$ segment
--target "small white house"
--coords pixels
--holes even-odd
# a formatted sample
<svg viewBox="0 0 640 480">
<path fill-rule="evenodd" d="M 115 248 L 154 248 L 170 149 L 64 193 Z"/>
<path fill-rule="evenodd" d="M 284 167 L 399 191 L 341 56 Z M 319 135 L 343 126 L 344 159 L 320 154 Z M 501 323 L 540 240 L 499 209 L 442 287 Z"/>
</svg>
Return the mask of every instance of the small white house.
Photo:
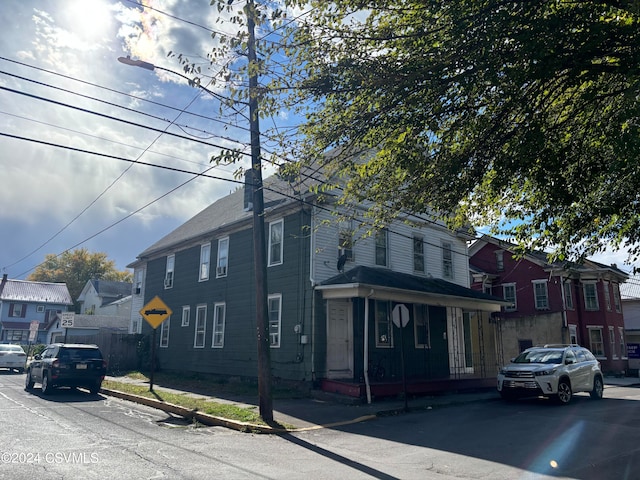
<svg viewBox="0 0 640 480">
<path fill-rule="evenodd" d="M 87 282 L 77 300 L 80 304 L 80 313 L 87 315 L 106 315 L 129 318 L 131 314 L 131 301 L 132 283 L 92 279 Z"/>
</svg>

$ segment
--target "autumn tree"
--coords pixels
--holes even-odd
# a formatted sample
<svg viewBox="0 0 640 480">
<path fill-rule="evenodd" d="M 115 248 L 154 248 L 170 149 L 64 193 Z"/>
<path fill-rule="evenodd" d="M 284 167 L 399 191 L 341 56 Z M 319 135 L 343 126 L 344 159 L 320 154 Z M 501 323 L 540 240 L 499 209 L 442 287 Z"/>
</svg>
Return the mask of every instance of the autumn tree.
<svg viewBox="0 0 640 480">
<path fill-rule="evenodd" d="M 590 255 L 612 244 L 629 248 L 636 257 L 640 252 L 640 52 L 639 3 L 634 1 L 496 0 L 373 0 L 289 1 L 301 10 L 282 39 L 291 58 L 286 74 L 272 80 L 270 92 L 290 91 L 289 104 L 306 117 L 302 132 L 307 137 L 295 155 L 306 161 L 318 161 L 330 149 L 338 153 L 329 160 L 339 176 L 343 204 L 373 200 L 377 206 L 367 213 L 379 221 L 389 221 L 402 212 L 435 212 L 455 227 L 470 221 L 476 226 L 492 226 L 492 234 L 509 236 L 523 246 L 554 250 L 558 258 Z"/>
<path fill-rule="evenodd" d="M 74 304 L 76 312 L 78 311 L 77 299 L 88 280 L 94 279 L 114 281 L 132 282 L 132 274 L 127 271 L 117 271 L 114 260 L 108 260 L 106 253 L 97 252 L 93 254 L 84 248 L 71 251 L 66 251 L 59 255 L 53 254 L 47 254 L 44 262 L 41 263 L 27 279 L 33 281 L 40 281 L 66 284 Z"/>
</svg>

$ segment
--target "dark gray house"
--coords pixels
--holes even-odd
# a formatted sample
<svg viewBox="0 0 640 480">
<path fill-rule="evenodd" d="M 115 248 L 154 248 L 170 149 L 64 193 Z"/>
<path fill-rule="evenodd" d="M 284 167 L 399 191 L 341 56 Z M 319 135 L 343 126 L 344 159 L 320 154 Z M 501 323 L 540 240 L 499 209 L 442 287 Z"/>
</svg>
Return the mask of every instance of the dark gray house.
<svg viewBox="0 0 640 480">
<path fill-rule="evenodd" d="M 499 311 L 503 300 L 470 289 L 466 235 L 449 230 L 437 222 L 420 218 L 420 228 L 401 221 L 375 233 L 357 219 L 337 222 L 331 197 L 308 194 L 308 185 L 294 185 L 276 175 L 265 180 L 265 224 L 267 247 L 267 280 L 272 372 L 274 378 L 311 384 L 319 388 L 358 396 L 396 394 L 404 374 L 414 392 L 440 389 L 445 381 L 494 382 L 497 365 L 494 338 L 489 313 Z M 241 188 L 208 207 L 144 251 L 128 266 L 134 269 L 134 290 L 130 332 L 150 334 L 151 330 L 139 313 L 143 306 L 157 295 L 173 312 L 158 329 L 158 357 L 161 368 L 255 378 L 257 374 L 257 352 L 252 235 L 252 213 Z"/>
</svg>

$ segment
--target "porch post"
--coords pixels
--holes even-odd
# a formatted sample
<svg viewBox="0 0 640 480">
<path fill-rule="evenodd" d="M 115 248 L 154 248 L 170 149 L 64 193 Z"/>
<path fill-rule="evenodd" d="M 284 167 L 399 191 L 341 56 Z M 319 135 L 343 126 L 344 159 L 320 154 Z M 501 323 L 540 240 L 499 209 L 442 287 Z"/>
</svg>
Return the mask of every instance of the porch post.
<svg viewBox="0 0 640 480">
<path fill-rule="evenodd" d="M 369 357 L 368 349 L 369 321 L 368 323 L 369 313 L 369 297 L 375 292 L 371 290 L 370 294 L 365 297 L 364 320 L 364 338 L 363 359 L 364 363 L 363 367 L 365 383 L 367 399 L 367 403 L 371 405 L 371 392 L 369 380 L 368 369 L 368 355 Z"/>
</svg>

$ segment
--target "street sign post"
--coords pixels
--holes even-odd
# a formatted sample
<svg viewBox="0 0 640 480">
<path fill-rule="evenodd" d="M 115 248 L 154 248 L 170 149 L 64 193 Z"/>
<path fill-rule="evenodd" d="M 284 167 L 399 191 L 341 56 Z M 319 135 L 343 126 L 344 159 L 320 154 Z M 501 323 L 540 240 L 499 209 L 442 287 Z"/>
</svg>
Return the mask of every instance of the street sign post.
<svg viewBox="0 0 640 480">
<path fill-rule="evenodd" d="M 153 391 L 153 387 L 156 353 L 156 335 L 157 327 L 161 325 L 172 313 L 172 310 L 157 296 L 156 296 L 146 304 L 139 312 L 142 317 L 146 320 L 153 329 L 152 339 L 151 360 L 150 385 L 149 391 Z"/>
<path fill-rule="evenodd" d="M 74 326 L 75 314 L 74 312 L 62 312 L 60 315 L 61 319 L 61 323 L 60 326 L 64 328 L 69 328 Z"/>
<path fill-rule="evenodd" d="M 64 341 L 66 344 L 67 340 L 68 328 L 74 327 L 75 312 L 62 312 L 60 315 L 61 320 L 60 325 L 61 327 L 65 328 L 65 332 Z"/>
<path fill-rule="evenodd" d="M 33 342 L 36 340 L 37 334 L 39 327 L 39 322 L 36 320 L 30 322 L 29 337 L 29 342 Z"/>
</svg>

